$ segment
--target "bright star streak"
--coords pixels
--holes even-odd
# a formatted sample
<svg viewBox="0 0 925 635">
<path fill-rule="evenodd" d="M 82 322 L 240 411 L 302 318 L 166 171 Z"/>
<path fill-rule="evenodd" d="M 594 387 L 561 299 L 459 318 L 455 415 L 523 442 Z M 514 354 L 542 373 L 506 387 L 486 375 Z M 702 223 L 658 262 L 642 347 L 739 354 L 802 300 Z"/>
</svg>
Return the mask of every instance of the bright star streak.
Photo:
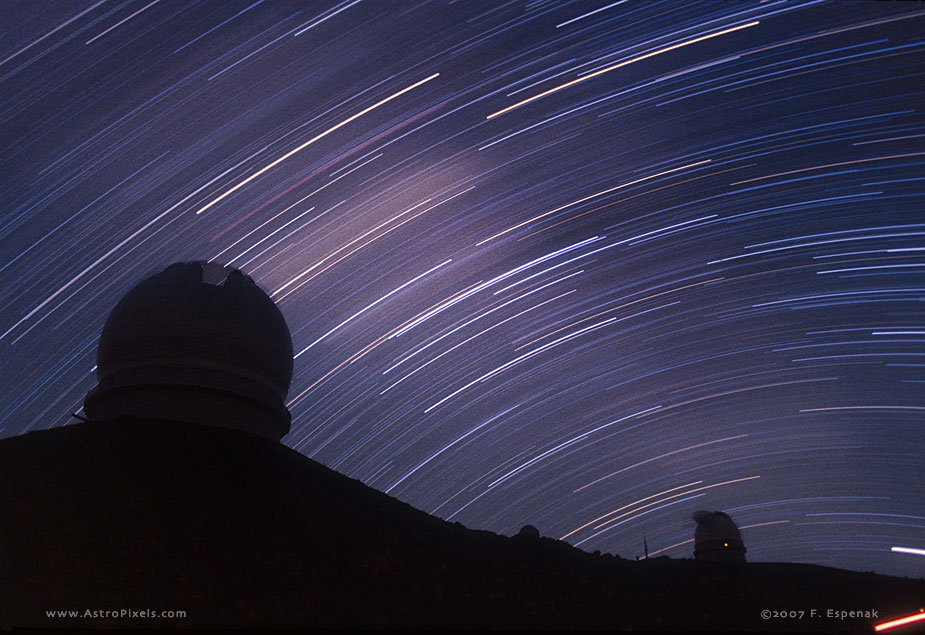
<svg viewBox="0 0 925 635">
<path fill-rule="evenodd" d="M 603 74 L 642 60 L 703 41 L 743 29 L 759 25 L 758 20 L 747 24 L 741 25 L 703 36 L 657 50 L 607 67 L 553 88 L 516 103 L 508 107 L 487 116 L 486 119 L 491 119 L 549 95 Z"/>
<path fill-rule="evenodd" d="M 202 213 L 282 162 L 316 142 L 362 116 L 414 89 L 438 77 L 441 73 L 434 73 L 428 77 L 413 84 L 370 106 L 322 132 L 296 148 L 288 152 L 229 189 L 195 212 L 197 215 Z"/>
</svg>

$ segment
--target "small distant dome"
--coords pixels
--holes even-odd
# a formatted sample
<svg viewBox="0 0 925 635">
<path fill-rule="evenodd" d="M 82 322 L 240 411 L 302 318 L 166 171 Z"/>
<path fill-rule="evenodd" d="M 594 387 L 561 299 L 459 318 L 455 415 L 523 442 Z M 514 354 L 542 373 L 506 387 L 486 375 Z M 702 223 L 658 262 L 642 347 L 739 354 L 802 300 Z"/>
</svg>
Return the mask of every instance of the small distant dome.
<svg viewBox="0 0 925 635">
<path fill-rule="evenodd" d="M 695 543 L 694 558 L 700 560 L 718 562 L 744 562 L 746 549 L 737 526 L 726 513 L 718 511 L 713 512 L 699 511 L 692 515 L 697 524 L 695 532 Z"/>
<path fill-rule="evenodd" d="M 537 528 L 529 524 L 522 527 L 519 531 L 517 535 L 522 538 L 531 539 L 537 539 L 541 536 Z"/>
<path fill-rule="evenodd" d="M 135 285 L 117 304 L 104 325 L 99 344 L 97 368 L 98 386 L 87 395 L 84 407 L 88 417 L 96 421 L 128 416 L 184 421 L 240 429 L 278 440 L 290 430 L 291 417 L 284 404 L 293 373 L 293 351 L 290 333 L 283 316 L 271 299 L 252 279 L 235 268 L 208 262 L 177 263 Z"/>
</svg>

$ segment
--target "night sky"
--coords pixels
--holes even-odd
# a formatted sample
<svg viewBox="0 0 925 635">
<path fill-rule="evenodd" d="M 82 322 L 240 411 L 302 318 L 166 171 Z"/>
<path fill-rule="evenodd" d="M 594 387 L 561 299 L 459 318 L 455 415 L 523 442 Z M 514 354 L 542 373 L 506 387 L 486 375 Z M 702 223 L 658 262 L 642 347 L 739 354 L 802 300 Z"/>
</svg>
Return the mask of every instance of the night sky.
<svg viewBox="0 0 925 635">
<path fill-rule="evenodd" d="M 176 260 L 228 262 L 250 274 L 278 303 L 291 328 L 297 358 L 288 402 L 294 426 L 283 442 L 305 455 L 441 518 L 509 535 L 525 524 L 587 550 L 641 557 L 645 535 L 650 553 L 691 558 L 694 510 L 726 510 L 741 528 L 750 560 L 803 562 L 919 577 L 925 558 L 890 548 L 925 548 L 925 262 L 923 67 L 925 5 L 902 2 L 414 2 L 147 1 L 0 3 L 0 437 L 69 424 L 95 380 L 95 350 L 105 317 L 128 288 Z"/>
</svg>

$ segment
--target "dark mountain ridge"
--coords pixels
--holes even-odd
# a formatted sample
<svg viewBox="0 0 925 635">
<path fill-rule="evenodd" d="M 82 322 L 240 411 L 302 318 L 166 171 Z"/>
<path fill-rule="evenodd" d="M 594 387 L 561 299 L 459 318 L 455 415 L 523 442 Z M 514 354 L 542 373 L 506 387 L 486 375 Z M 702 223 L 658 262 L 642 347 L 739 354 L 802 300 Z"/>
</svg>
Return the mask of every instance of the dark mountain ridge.
<svg viewBox="0 0 925 635">
<path fill-rule="evenodd" d="M 445 522 L 329 469 L 276 442 L 236 430 L 125 417 L 113 422 L 89 422 L 0 440 L 0 476 L 3 525 L 0 552 L 0 623 L 4 627 L 359 627 L 668 629 L 793 630 L 870 633 L 875 623 L 914 612 L 925 599 L 925 582 L 802 564 L 718 564 L 661 558 L 635 562 L 608 555 L 590 554 L 553 539 L 524 536 L 506 537 Z M 121 610 L 186 611 L 183 617 L 48 617 L 48 610 Z M 762 619 L 761 611 L 804 611 L 804 617 Z M 829 611 L 874 611 L 842 620 L 828 615 Z"/>
</svg>

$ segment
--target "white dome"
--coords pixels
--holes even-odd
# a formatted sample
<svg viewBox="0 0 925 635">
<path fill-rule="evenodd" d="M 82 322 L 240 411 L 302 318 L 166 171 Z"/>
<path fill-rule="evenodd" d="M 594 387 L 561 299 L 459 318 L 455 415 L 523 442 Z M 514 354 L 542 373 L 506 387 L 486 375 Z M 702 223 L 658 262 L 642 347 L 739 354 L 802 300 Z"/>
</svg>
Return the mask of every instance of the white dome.
<svg viewBox="0 0 925 635">
<path fill-rule="evenodd" d="M 289 431 L 291 418 L 284 404 L 292 376 L 293 364 L 292 342 L 285 320 L 271 299 L 250 278 L 238 270 L 209 262 L 177 263 L 133 287 L 114 308 L 103 329 L 98 350 L 98 385 L 87 397 L 84 408 L 90 419 L 103 420 L 127 416 L 175 420 L 240 429 L 278 440 Z"/>
</svg>

